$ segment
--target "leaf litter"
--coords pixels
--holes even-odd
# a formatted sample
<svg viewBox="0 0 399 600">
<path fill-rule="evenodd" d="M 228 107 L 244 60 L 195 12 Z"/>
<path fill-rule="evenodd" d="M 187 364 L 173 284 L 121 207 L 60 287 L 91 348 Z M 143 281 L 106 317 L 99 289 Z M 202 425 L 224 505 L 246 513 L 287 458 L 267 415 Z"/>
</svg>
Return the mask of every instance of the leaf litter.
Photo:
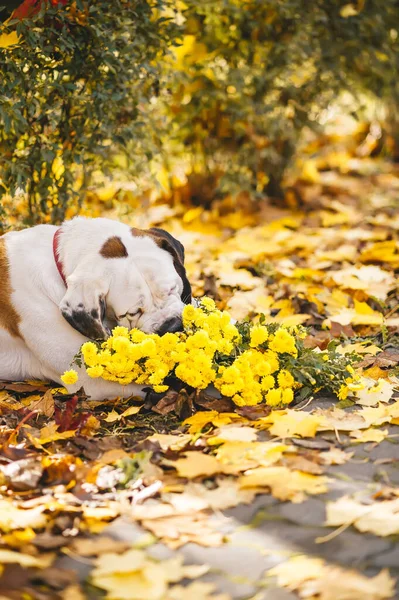
<svg viewBox="0 0 399 600">
<path fill-rule="evenodd" d="M 16 591 L 31 598 L 81 600 L 93 590 L 110 598 L 177 600 L 194 597 L 200 600 L 228 600 L 229 596 L 203 578 L 213 565 L 186 565 L 180 552 L 189 542 L 205 547 L 228 547 L 229 540 L 218 520 L 221 511 L 251 504 L 256 496 L 271 495 L 276 506 L 291 503 L 299 506 L 313 496 L 326 504 L 325 538 L 346 529 L 385 538 L 399 533 L 399 487 L 383 479 L 368 482 L 368 494 L 342 493 L 332 501 L 324 498 L 329 491 L 339 492 L 335 468 L 374 461 L 373 450 L 396 439 L 399 420 L 398 380 L 399 370 L 399 287 L 395 271 L 399 268 L 399 221 L 392 217 L 392 189 L 397 183 L 397 174 L 385 174 L 386 202 L 373 200 L 379 177 L 342 177 L 332 169 L 323 181 L 321 198 L 292 212 L 264 207 L 256 214 L 252 206 L 227 216 L 222 204 L 219 211 L 195 210 L 189 218 L 181 219 L 187 208 L 171 203 L 163 224 L 150 209 L 131 225 L 165 225 L 186 245 L 187 269 L 196 296 L 213 295 L 221 309 L 227 308 L 235 318 L 265 316 L 270 321 L 290 325 L 303 324 L 308 328 L 307 347 L 323 350 L 334 343 L 342 354 L 356 353 L 364 387 L 349 398 L 330 399 L 324 404 L 313 389 L 314 402 L 274 411 L 264 406 L 234 408 L 231 401 L 190 390 L 170 391 L 164 396 L 149 393 L 145 401 L 134 398 L 92 402 L 80 394 L 73 396 L 43 381 L 0 383 L 0 566 L 0 595 L 16 597 Z M 385 570 L 367 576 L 345 564 L 293 552 L 283 562 L 265 573 L 264 585 L 270 580 L 302 597 L 324 600 L 376 600 L 395 597 L 395 578 Z M 107 525 L 119 518 L 137 524 L 175 552 L 171 558 L 159 560 L 147 549 L 108 536 Z M 91 565 L 91 572 L 81 586 L 75 578 L 60 586 L 64 572 L 57 564 L 64 555 L 81 557 Z M 11 587 L 11 573 L 17 573 L 18 586 Z M 392 460 L 387 449 L 381 461 Z M 368 201 L 360 203 L 366 189 Z"/>
</svg>

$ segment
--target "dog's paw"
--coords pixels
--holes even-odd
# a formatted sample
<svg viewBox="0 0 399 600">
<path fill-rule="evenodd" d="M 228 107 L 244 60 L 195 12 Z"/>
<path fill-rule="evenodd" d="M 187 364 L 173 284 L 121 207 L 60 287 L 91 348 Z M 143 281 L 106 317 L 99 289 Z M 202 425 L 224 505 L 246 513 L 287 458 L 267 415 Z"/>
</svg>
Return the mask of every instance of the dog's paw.
<svg viewBox="0 0 399 600">
<path fill-rule="evenodd" d="M 96 302 L 92 302 L 86 306 L 83 301 L 73 302 L 72 298 L 67 299 L 68 292 L 60 303 L 60 311 L 66 321 L 76 330 L 86 337 L 92 339 L 106 339 L 111 333 L 104 323 L 106 308 L 105 300 L 103 296 L 99 297 Z"/>
</svg>

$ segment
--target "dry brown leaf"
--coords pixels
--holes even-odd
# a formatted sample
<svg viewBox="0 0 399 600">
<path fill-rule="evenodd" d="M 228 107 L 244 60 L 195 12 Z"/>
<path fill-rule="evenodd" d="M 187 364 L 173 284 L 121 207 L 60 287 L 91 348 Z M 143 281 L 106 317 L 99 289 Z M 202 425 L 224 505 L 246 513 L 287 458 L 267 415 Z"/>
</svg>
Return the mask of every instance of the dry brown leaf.
<svg viewBox="0 0 399 600">
<path fill-rule="evenodd" d="M 223 534 L 211 527 L 208 517 L 202 513 L 197 513 L 193 515 L 174 516 L 149 520 L 143 520 L 141 523 L 144 528 L 150 531 L 164 543 L 173 549 L 177 549 L 187 543 L 193 542 L 206 547 L 220 546 L 223 542 Z"/>
<path fill-rule="evenodd" d="M 131 547 L 131 544 L 108 537 L 103 536 L 84 539 L 79 538 L 74 540 L 71 549 L 75 553 L 80 556 L 98 556 L 105 553 L 113 553 L 118 554 L 124 552 Z"/>
</svg>

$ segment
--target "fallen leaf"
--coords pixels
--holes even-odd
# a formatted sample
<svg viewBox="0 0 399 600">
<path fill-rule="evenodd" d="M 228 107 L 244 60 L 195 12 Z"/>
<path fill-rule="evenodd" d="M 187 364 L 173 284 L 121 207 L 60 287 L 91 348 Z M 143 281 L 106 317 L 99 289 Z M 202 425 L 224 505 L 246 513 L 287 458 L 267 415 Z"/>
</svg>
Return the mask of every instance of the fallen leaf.
<svg viewBox="0 0 399 600">
<path fill-rule="evenodd" d="M 27 432 L 27 435 L 35 447 L 40 448 L 44 445 L 56 441 L 73 437 L 76 435 L 76 431 L 68 431 L 58 432 L 58 426 L 54 421 L 48 425 L 44 427 L 40 430 L 40 435 L 38 438 L 34 436 Z"/>
<path fill-rule="evenodd" d="M 369 532 L 383 537 L 399 533 L 399 499 L 363 504 L 347 496 L 344 496 L 333 502 L 328 502 L 326 509 L 326 520 L 325 525 L 329 526 L 338 527 L 344 525 L 352 525 L 361 532 Z"/>
<path fill-rule="evenodd" d="M 204 454 L 201 452 L 191 451 L 185 453 L 185 458 L 178 459 L 177 461 L 173 462 L 173 465 L 176 469 L 180 477 L 184 477 L 189 479 L 193 479 L 200 476 L 205 477 L 209 477 L 215 474 L 223 471 L 223 467 L 214 456 Z"/>
<path fill-rule="evenodd" d="M 47 390 L 43 396 L 38 401 L 34 403 L 34 406 L 30 405 L 30 408 L 42 413 L 46 416 L 50 418 L 54 415 L 55 407 L 53 394 L 52 394 L 51 390 Z"/>
<path fill-rule="evenodd" d="M 117 598 L 121 600 L 162 600 L 167 592 L 170 583 L 178 581 L 184 578 L 191 578 L 198 577 L 207 572 L 208 567 L 199 565 L 183 566 L 183 557 L 177 556 L 159 562 L 145 554 L 143 550 L 131 549 L 122 554 L 105 553 L 97 559 L 91 577 L 95 585 L 107 591 L 110 598 Z"/>
<path fill-rule="evenodd" d="M 5 549 L 0 549 L 0 565 L 5 564 L 15 563 L 20 565 L 23 567 L 36 567 L 41 569 L 49 567 L 52 563 L 54 561 L 55 555 L 51 554 L 43 555 L 39 556 L 41 557 L 21 553 Z"/>
<path fill-rule="evenodd" d="M 176 435 L 168 434 L 161 434 L 157 433 L 147 438 L 148 440 L 160 443 L 161 449 L 165 451 L 170 449 L 174 451 L 178 451 L 182 449 L 189 443 L 191 439 L 191 435 L 187 434 Z"/>
<path fill-rule="evenodd" d="M 355 392 L 356 403 L 365 406 L 374 406 L 381 402 L 388 402 L 392 397 L 395 387 L 391 382 L 379 378 L 377 382 L 371 379 L 364 377 L 360 381 L 365 385 L 364 389 Z"/>
<path fill-rule="evenodd" d="M 218 447 L 216 455 L 217 459 L 223 466 L 224 472 L 233 474 L 242 471 L 259 466 L 269 466 L 274 464 L 280 460 L 284 453 L 291 450 L 290 446 L 276 442 L 253 442 L 229 441 Z"/>
<path fill-rule="evenodd" d="M 306 498 L 306 494 L 318 494 L 326 492 L 328 479 L 323 476 L 317 476 L 304 473 L 297 471 L 292 471 L 286 467 L 260 467 L 248 471 L 239 478 L 239 484 L 242 489 L 255 488 L 261 490 L 265 488 L 269 488 L 273 496 L 283 501 L 289 500 L 295 503 L 303 502 Z"/>
<path fill-rule="evenodd" d="M 210 445 L 217 445 L 225 441 L 238 441 L 251 442 L 257 440 L 257 435 L 256 431 L 251 427 L 233 424 L 224 426 L 215 432 L 215 436 L 213 436 L 207 439 L 207 443 Z"/>
<path fill-rule="evenodd" d="M 354 438 L 353 443 L 366 443 L 370 442 L 379 443 L 387 437 L 389 433 L 387 429 L 383 430 L 370 428 L 365 430 L 359 431 L 354 431 L 350 433 L 350 437 Z"/>
<path fill-rule="evenodd" d="M 4 533 L 16 529 L 23 529 L 30 527 L 36 529 L 44 527 L 46 523 L 46 518 L 43 512 L 45 508 L 44 505 L 29 509 L 24 509 L 16 507 L 9 501 L 0 499 L 0 528 Z"/>
<path fill-rule="evenodd" d="M 297 592 L 300 598 L 316 598 L 320 600 L 382 600 L 393 598 L 395 593 L 395 580 L 390 576 L 388 571 L 384 570 L 374 577 L 367 577 L 355 571 L 336 566 L 328 565 L 324 560 L 300 555 L 290 559 L 268 571 L 268 576 L 276 576 L 278 585 Z"/>
<path fill-rule="evenodd" d="M 75 539 L 71 547 L 71 550 L 80 556 L 98 556 L 107 553 L 119 554 L 128 550 L 131 546 L 131 544 L 108 537 L 103 536 L 84 539 Z"/>
<path fill-rule="evenodd" d="M 261 427 L 270 424 L 269 431 L 273 436 L 284 438 L 297 436 L 304 437 L 314 437 L 323 422 L 323 418 L 303 412 L 288 409 L 284 411 L 273 411 L 266 417 L 260 419 L 257 423 Z"/>
<path fill-rule="evenodd" d="M 106 419 L 105 417 L 104 421 L 109 423 L 113 423 L 129 416 L 137 414 L 140 410 L 141 410 L 142 406 L 132 406 L 128 408 L 124 411 L 124 412 L 120 414 L 115 411 L 114 409 L 109 413 L 108 413 Z"/>
<path fill-rule="evenodd" d="M 165 599 L 166 600 L 187 600 L 191 599 L 200 600 L 231 600 L 231 596 L 224 594 L 218 594 L 214 595 L 215 589 L 215 584 L 204 582 L 193 582 L 186 586 L 175 585 L 170 588 Z"/>
<path fill-rule="evenodd" d="M 172 549 L 176 549 L 190 542 L 193 542 L 206 547 L 211 547 L 220 546 L 223 542 L 223 534 L 211 527 L 208 516 L 202 513 L 197 513 L 192 515 L 173 516 L 148 520 L 144 519 L 141 523 L 142 526 L 150 531 L 158 538 Z"/>
</svg>

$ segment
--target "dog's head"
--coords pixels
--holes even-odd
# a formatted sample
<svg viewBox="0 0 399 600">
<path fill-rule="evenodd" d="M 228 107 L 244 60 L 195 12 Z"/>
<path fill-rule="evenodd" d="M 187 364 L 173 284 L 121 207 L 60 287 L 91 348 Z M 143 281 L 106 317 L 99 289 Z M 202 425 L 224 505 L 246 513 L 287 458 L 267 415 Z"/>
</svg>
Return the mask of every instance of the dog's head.
<svg viewBox="0 0 399 600">
<path fill-rule="evenodd" d="M 132 257 L 126 256 L 126 265 L 122 260 L 116 266 L 118 273 L 112 282 L 107 296 L 108 316 L 119 324 L 131 328 L 137 328 L 147 333 L 158 333 L 162 334 L 168 331 L 177 331 L 182 329 L 182 321 L 181 316 L 184 305 L 191 303 L 191 287 L 187 277 L 184 265 L 184 246 L 170 234 L 162 229 L 153 228 L 149 230 L 132 229 L 133 241 L 131 247 Z"/>
<path fill-rule="evenodd" d="M 72 326 L 86 336 L 93 339 L 106 337 L 110 329 L 117 324 L 129 328 L 137 328 L 146 333 L 165 333 L 169 331 L 178 331 L 182 329 L 182 313 L 184 305 L 192 302 L 191 289 L 184 265 L 184 246 L 166 231 L 156 228 L 141 230 L 133 228 L 128 235 L 109 237 L 101 247 L 99 260 L 103 274 L 100 279 L 97 273 L 94 278 L 88 273 L 83 288 L 93 287 L 89 294 L 80 291 L 80 286 L 75 284 L 74 276 L 68 277 L 68 290 L 61 307 L 62 314 Z"/>
</svg>

